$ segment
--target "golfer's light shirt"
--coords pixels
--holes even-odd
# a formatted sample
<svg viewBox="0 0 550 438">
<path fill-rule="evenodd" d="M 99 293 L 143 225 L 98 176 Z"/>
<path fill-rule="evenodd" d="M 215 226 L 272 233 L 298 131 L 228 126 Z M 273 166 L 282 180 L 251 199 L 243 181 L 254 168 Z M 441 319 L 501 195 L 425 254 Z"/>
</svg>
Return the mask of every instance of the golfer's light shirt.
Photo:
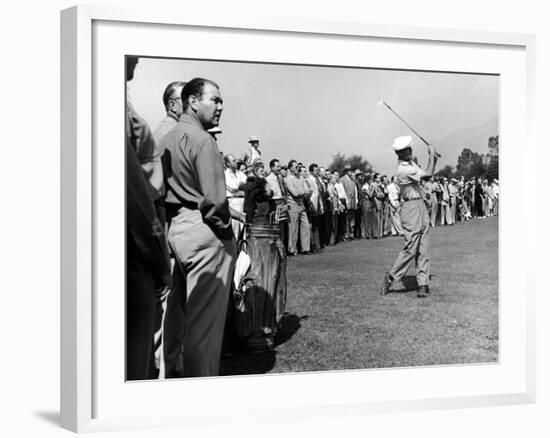
<svg viewBox="0 0 550 438">
<path fill-rule="evenodd" d="M 400 193 L 403 200 L 419 199 L 423 198 L 423 191 L 420 185 L 420 181 L 422 177 L 427 176 L 427 172 L 420 168 L 417 164 L 413 162 L 399 160 L 396 176 L 396 180 L 399 187 Z"/>
</svg>

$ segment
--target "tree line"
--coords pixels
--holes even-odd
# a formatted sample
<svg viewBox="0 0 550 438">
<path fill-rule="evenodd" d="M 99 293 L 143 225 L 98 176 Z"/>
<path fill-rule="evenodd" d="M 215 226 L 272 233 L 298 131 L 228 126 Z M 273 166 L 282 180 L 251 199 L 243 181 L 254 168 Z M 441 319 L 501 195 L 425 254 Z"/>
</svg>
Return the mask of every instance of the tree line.
<svg viewBox="0 0 550 438">
<path fill-rule="evenodd" d="M 477 153 L 466 147 L 462 151 L 457 160 L 456 168 L 447 165 L 436 173 L 436 176 L 441 176 L 449 178 L 459 178 L 463 176 L 465 179 L 476 178 L 485 178 L 489 180 L 498 179 L 499 175 L 499 136 L 489 137 L 488 144 L 489 153 L 485 155 Z"/>
</svg>

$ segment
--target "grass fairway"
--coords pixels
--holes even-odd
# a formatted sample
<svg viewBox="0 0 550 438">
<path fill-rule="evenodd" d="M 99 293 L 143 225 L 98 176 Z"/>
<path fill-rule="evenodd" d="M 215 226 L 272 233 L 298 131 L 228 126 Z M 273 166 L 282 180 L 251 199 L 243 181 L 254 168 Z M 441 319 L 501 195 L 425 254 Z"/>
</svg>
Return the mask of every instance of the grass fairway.
<svg viewBox="0 0 550 438">
<path fill-rule="evenodd" d="M 384 239 L 352 241 L 328 248 L 320 254 L 290 258 L 288 265 L 288 301 L 282 327 L 277 337 L 274 351 L 252 355 L 235 354 L 222 360 L 222 374 L 244 374 L 412 366 L 495 362 L 498 357 L 498 218 L 486 218 L 430 230 L 431 246 L 431 295 L 423 299 L 416 298 L 414 272 L 410 272 L 404 282 L 411 290 L 379 296 L 379 288 L 385 271 L 389 270 L 403 243 L 402 238 L 390 237 Z"/>
</svg>

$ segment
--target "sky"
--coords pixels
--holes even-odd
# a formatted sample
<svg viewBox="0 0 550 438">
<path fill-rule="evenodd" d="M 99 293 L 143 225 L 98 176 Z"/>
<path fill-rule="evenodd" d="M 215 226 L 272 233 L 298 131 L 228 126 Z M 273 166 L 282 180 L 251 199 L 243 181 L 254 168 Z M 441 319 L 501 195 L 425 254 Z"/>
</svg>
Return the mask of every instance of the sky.
<svg viewBox="0 0 550 438">
<path fill-rule="evenodd" d="M 465 74 L 355 68 L 169 59 L 140 58 L 133 80 L 128 83 L 128 92 L 135 109 L 154 130 L 165 114 L 161 97 L 167 84 L 176 80 L 186 81 L 198 76 L 214 80 L 219 86 L 225 104 L 219 125 L 223 132 L 216 138 L 221 151 L 242 156 L 250 135 L 261 137 L 260 148 L 265 162 L 277 157 L 283 164 L 294 159 L 307 165 L 314 162 L 325 167 L 337 152 L 349 155 L 361 154 L 381 173 L 392 174 L 396 167 L 396 157 L 391 148 L 394 138 L 401 135 L 413 135 L 415 153 L 423 166 L 427 159 L 426 146 L 386 107 L 377 105 L 377 101 L 384 100 L 425 139 L 434 145 L 442 156 L 437 167 L 455 166 L 460 151 L 466 146 L 478 153 L 486 153 L 488 137 L 498 135 L 499 80 L 497 76 Z"/>
</svg>

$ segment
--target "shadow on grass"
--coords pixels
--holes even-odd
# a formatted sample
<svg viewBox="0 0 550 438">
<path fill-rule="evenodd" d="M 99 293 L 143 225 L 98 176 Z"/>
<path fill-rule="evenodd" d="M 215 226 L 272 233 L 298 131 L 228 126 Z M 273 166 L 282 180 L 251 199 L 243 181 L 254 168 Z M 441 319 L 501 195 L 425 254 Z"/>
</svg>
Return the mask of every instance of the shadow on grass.
<svg viewBox="0 0 550 438">
<path fill-rule="evenodd" d="M 232 348 L 231 354 L 222 357 L 221 362 L 221 376 L 235 375 L 258 374 L 264 374 L 272 370 L 275 365 L 277 352 L 273 349 L 254 353 L 247 353 L 239 351 L 238 348 Z M 281 320 L 280 327 L 274 340 L 274 348 L 290 340 L 293 336 L 301 327 L 300 321 L 310 318 L 306 315 L 300 317 L 292 314 L 284 314 Z"/>
<path fill-rule="evenodd" d="M 280 327 L 274 340 L 274 346 L 276 347 L 286 342 L 291 339 L 294 334 L 299 330 L 301 326 L 300 321 L 309 319 L 309 315 L 305 315 L 299 318 L 297 315 L 285 313 L 281 319 Z"/>
<path fill-rule="evenodd" d="M 407 275 L 402 278 L 401 283 L 394 283 L 388 293 L 406 293 L 417 290 L 418 284 L 415 276 L 411 275 Z"/>
<path fill-rule="evenodd" d="M 415 275 L 405 275 L 401 281 L 401 284 L 396 285 L 392 285 L 392 289 L 389 290 L 389 293 L 406 293 L 418 290 L 418 283 Z M 429 279 L 431 280 L 434 276 L 430 273 Z"/>
</svg>

